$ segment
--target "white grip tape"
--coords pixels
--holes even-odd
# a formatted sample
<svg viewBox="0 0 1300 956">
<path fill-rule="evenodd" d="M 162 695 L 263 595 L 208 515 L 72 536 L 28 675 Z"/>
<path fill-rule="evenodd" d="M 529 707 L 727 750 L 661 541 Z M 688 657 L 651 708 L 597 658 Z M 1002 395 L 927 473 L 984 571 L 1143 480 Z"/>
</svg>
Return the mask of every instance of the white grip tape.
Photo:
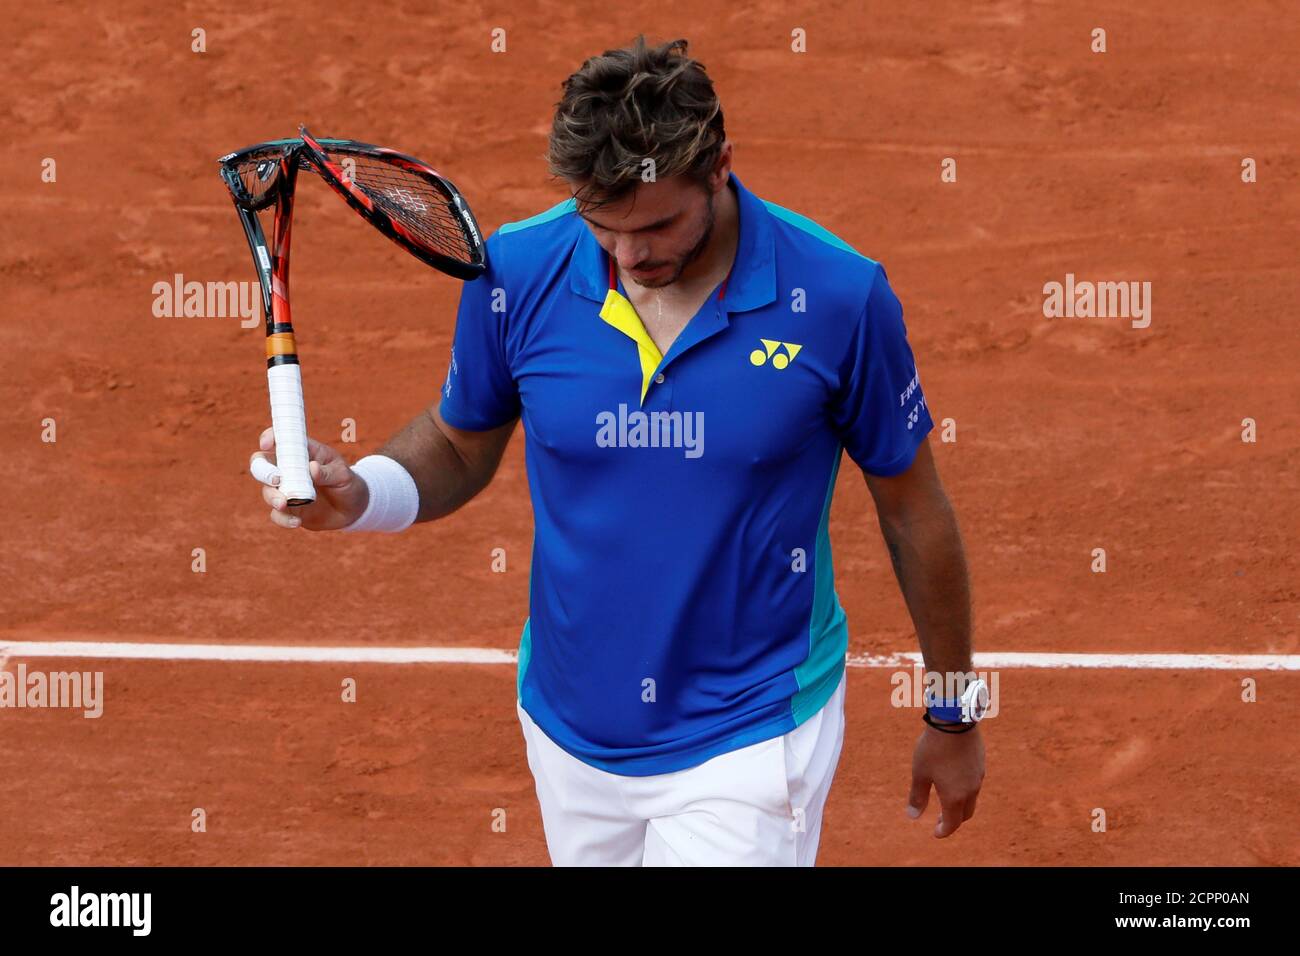
<svg viewBox="0 0 1300 956">
<path fill-rule="evenodd" d="M 275 444 L 276 464 L 281 476 L 279 490 L 289 501 L 312 502 L 316 496 L 308 468 L 309 458 L 300 366 L 295 363 L 271 366 L 268 370 L 268 382 Z"/>
</svg>

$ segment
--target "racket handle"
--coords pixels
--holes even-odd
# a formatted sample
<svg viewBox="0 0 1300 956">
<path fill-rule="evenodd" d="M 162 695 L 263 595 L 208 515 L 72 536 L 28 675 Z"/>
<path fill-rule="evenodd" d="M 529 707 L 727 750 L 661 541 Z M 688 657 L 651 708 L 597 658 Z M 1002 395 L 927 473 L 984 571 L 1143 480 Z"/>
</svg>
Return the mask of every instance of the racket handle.
<svg viewBox="0 0 1300 956">
<path fill-rule="evenodd" d="M 268 381 L 275 446 L 276 464 L 281 476 L 279 488 L 291 505 L 307 504 L 315 501 L 316 495 L 310 476 L 305 410 L 300 366 L 294 362 L 268 367 Z"/>
</svg>

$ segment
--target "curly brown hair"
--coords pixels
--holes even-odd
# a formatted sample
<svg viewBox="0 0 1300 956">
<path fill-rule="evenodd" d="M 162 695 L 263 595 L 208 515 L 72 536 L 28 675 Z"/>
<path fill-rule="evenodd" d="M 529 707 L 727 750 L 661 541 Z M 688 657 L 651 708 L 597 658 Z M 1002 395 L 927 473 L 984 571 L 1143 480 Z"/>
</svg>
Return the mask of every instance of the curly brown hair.
<svg viewBox="0 0 1300 956">
<path fill-rule="evenodd" d="M 702 183 L 715 166 L 725 138 L 722 107 L 703 65 L 687 55 L 687 39 L 676 39 L 651 48 L 640 35 L 631 46 L 592 57 L 563 83 L 564 94 L 556 108 L 546 157 L 552 174 L 581 185 L 575 196 L 583 206 L 598 206 L 619 200 L 641 184 L 645 160 L 653 160 L 655 179 L 685 174 Z"/>
</svg>

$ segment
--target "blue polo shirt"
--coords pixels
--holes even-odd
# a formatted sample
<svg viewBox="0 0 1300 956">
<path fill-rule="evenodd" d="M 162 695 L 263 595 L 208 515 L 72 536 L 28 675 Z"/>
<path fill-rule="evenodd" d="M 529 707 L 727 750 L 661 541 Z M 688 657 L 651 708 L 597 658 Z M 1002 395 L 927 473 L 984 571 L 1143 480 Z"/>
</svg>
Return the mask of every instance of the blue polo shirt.
<svg viewBox="0 0 1300 956">
<path fill-rule="evenodd" d="M 646 332 L 612 265 L 570 200 L 528 220 L 504 225 L 487 240 L 489 271 L 464 287 L 440 410 L 448 424 L 466 430 L 492 429 L 522 415 L 535 528 L 528 617 L 520 644 L 517 690 L 522 707 L 557 745 L 591 766 L 634 777 L 683 770 L 720 754 L 787 733 L 823 707 L 842 677 L 847 645 L 846 620 L 834 586 L 828 527 L 832 494 L 842 451 L 868 473 L 886 476 L 906 471 L 931 424 L 897 300 L 882 267 L 808 219 L 754 196 L 732 175 L 739 206 L 739 242 L 732 271 L 662 356 Z"/>
</svg>

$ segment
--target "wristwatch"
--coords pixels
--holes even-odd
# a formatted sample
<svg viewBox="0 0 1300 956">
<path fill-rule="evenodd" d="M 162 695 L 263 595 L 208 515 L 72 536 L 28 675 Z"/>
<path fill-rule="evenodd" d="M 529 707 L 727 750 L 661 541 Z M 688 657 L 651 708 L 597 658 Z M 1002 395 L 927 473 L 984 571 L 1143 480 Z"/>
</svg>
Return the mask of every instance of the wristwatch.
<svg viewBox="0 0 1300 956">
<path fill-rule="evenodd" d="M 989 706 L 989 692 L 987 683 L 982 679 L 977 679 L 967 685 L 960 699 L 945 699 L 931 697 L 927 690 L 926 697 L 926 708 L 931 717 L 940 720 L 955 723 L 974 723 L 983 719 Z"/>
</svg>

